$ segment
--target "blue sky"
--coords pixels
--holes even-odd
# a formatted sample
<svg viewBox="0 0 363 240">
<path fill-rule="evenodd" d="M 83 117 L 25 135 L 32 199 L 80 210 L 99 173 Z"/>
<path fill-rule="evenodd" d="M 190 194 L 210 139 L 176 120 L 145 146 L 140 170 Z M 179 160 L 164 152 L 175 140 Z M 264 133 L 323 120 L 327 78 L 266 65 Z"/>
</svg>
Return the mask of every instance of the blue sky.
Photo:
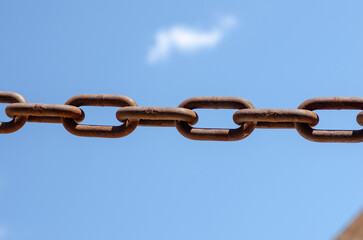
<svg viewBox="0 0 363 240">
<path fill-rule="evenodd" d="M 127 137 L 116 139 L 82 138 L 69 134 L 62 125 L 28 123 L 16 133 L 1 135 L 0 182 L 0 240 L 43 239 L 176 239 L 333 239 L 363 207 L 361 144 L 317 143 L 307 141 L 294 130 L 256 130 L 246 139 L 235 142 L 205 142 L 186 139 L 173 128 L 153 128 L 139 127 Z M 231 1 L 222 2 L 198 1 L 173 2 L 169 1 L 1 1 L 0 6 L 0 69 L 1 91 L 13 91 L 22 95 L 31 103 L 64 103 L 73 96 L 86 93 L 123 94 L 133 99 L 141 106 L 155 106 L 176 107 L 185 99 L 196 96 L 234 96 L 248 99 L 258 108 L 296 108 L 308 98 L 337 96 L 362 97 L 363 79 L 363 1 Z M 320 117 L 318 128 L 339 129 L 360 129 L 354 118 L 359 111 L 317 111 Z M 234 128 L 233 110 L 197 110 L 200 127 Z M 118 125 L 115 115 L 117 108 L 82 107 L 86 115 L 84 123 Z M 4 111 L 6 104 L 0 104 L 0 120 L 8 121 Z"/>
</svg>

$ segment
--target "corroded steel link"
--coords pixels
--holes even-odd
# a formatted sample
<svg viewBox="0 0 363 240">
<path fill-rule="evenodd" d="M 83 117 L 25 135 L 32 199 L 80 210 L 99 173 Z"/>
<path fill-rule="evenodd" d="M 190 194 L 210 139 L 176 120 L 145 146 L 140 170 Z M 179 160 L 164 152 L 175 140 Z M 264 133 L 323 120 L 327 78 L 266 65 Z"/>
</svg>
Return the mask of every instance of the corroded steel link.
<svg viewBox="0 0 363 240">
<path fill-rule="evenodd" d="M 62 123 L 62 118 L 60 117 L 53 117 L 47 116 L 43 117 L 37 116 L 29 116 L 27 122 L 44 123 Z M 75 119 L 75 120 L 78 124 L 80 121 Z"/>
<path fill-rule="evenodd" d="M 176 121 L 176 126 L 179 132 L 185 137 L 195 140 L 225 141 L 234 141 L 242 139 L 250 135 L 256 126 L 256 122 L 247 122 L 242 124 L 239 128 L 233 129 L 221 129 L 199 128 L 194 128 L 190 126 L 187 122 L 181 121 Z M 255 108 L 249 101 L 242 98 L 234 97 L 194 97 L 186 100 L 179 105 L 179 107 L 191 109 L 201 108 L 212 109 L 236 109 Z"/>
<path fill-rule="evenodd" d="M 91 137 L 95 137 L 114 138 L 123 137 L 131 133 L 138 126 L 139 120 L 126 120 L 122 125 L 118 126 L 89 125 L 84 125 L 78 124 L 71 118 L 62 118 L 62 123 L 66 130 L 73 134 L 78 136 Z M 66 105 L 72 105 L 77 107 L 82 106 L 107 106 L 118 107 L 133 106 L 137 106 L 136 102 L 130 98 L 125 96 L 118 95 L 98 94 L 84 94 L 73 97 L 66 102 Z"/>
<path fill-rule="evenodd" d="M 295 127 L 294 122 L 257 122 L 256 128 L 261 129 L 295 129 Z"/>
<path fill-rule="evenodd" d="M 153 120 L 141 119 L 138 126 L 151 127 L 175 127 L 176 125 L 175 120 Z"/>
<path fill-rule="evenodd" d="M 73 97 L 64 104 L 51 104 L 29 103 L 19 94 L 11 92 L 0 92 L 0 103 L 9 103 L 5 109 L 6 115 L 14 119 L 8 122 L 0 122 L 0 133 L 10 133 L 19 130 L 27 121 L 32 122 L 62 123 L 66 130 L 77 136 L 114 138 L 123 137 L 131 133 L 138 126 L 149 126 L 176 127 L 181 134 L 189 139 L 198 140 L 223 141 L 233 141 L 242 139 L 250 135 L 255 128 L 296 128 L 299 134 L 310 141 L 321 142 L 363 142 L 363 130 L 323 130 L 311 128 L 319 123 L 319 116 L 312 111 L 322 109 L 356 109 L 363 110 L 363 103 L 363 98 L 353 97 L 335 97 L 313 98 L 302 103 L 298 109 L 257 109 L 247 100 L 237 97 L 195 97 L 187 99 L 177 107 L 139 107 L 133 99 L 120 95 L 94 94 L 84 94 Z M 237 109 L 233 116 L 234 123 L 240 125 L 237 129 L 203 128 L 193 128 L 192 126 L 198 122 L 198 114 L 192 110 L 197 108 L 212 109 Z M 91 125 L 77 124 L 85 118 L 84 112 L 79 106 L 101 106 L 120 107 L 116 113 L 116 118 L 124 124 L 117 126 Z M 355 117 L 359 125 L 363 126 L 363 111 Z"/>
<path fill-rule="evenodd" d="M 119 121 L 123 122 L 127 120 L 140 120 L 139 125 L 140 126 L 175 127 L 175 121 L 182 121 L 187 122 L 191 125 L 197 124 L 198 119 L 198 115 L 193 111 L 189 109 L 184 108 L 168 107 L 146 107 L 132 106 L 130 107 L 125 107 L 121 108 L 116 112 L 116 116 Z"/>
<path fill-rule="evenodd" d="M 3 133 L 10 133 L 14 132 L 18 130 L 25 124 L 27 120 L 27 116 L 15 116 L 11 121 L 7 122 L 0 122 L 0 134 Z M 19 94 L 12 92 L 0 92 L 0 103 L 26 103 L 26 101 L 24 97 Z"/>
<path fill-rule="evenodd" d="M 53 104 L 26 103 L 14 103 L 7 106 L 5 110 L 6 114 L 10 117 L 19 116 L 29 116 L 27 121 L 32 122 L 57 123 L 61 123 L 61 117 L 72 118 L 77 122 L 81 122 L 84 118 L 84 112 L 80 108 L 73 106 L 69 105 Z"/>
<path fill-rule="evenodd" d="M 356 119 L 359 125 L 363 126 L 363 111 L 358 114 Z"/>
<path fill-rule="evenodd" d="M 295 123 L 295 126 L 300 135 L 307 139 L 311 141 L 320 142 L 345 142 L 349 143 L 358 142 L 363 142 L 363 129 L 359 130 L 320 130 L 311 128 L 308 124 L 304 123 Z M 338 110 L 343 109 L 358 109 L 363 110 L 363 98 L 353 97 L 324 97 L 320 98 L 313 98 L 306 101 L 302 103 L 299 107 L 299 109 L 306 109 L 311 111 L 321 109 L 334 109 Z M 359 122 L 360 117 L 357 117 Z"/>
<path fill-rule="evenodd" d="M 256 128 L 295 128 L 294 122 L 306 123 L 311 126 L 315 126 L 319 121 L 317 114 L 313 112 L 308 110 L 298 109 L 241 109 L 234 113 L 233 119 L 236 124 L 241 124 L 245 122 L 257 122 Z"/>
</svg>

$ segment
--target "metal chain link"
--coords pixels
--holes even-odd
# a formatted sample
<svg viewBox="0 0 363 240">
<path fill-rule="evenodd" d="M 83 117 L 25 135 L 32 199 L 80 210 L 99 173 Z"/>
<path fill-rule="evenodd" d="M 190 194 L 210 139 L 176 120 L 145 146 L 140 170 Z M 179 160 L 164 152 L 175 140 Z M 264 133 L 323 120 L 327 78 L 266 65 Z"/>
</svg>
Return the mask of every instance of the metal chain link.
<svg viewBox="0 0 363 240">
<path fill-rule="evenodd" d="M 79 136 L 91 137 L 117 138 L 126 136 L 135 130 L 137 126 L 176 127 L 179 132 L 187 138 L 195 140 L 226 141 L 236 141 L 247 137 L 257 128 L 281 128 L 296 129 L 299 134 L 308 140 L 318 142 L 363 142 L 363 130 L 322 130 L 311 128 L 318 124 L 320 118 L 313 110 L 328 109 L 333 110 L 348 109 L 354 109 L 363 110 L 363 103 L 363 98 L 353 97 L 335 97 L 313 98 L 304 102 L 296 109 L 256 109 L 248 100 L 237 97 L 195 97 L 185 100 L 177 107 L 146 107 L 138 106 L 135 101 L 128 97 L 120 95 L 96 94 L 85 94 L 74 96 L 63 105 L 57 104 L 27 103 L 24 97 L 14 92 L 0 92 L 0 103 L 9 103 L 5 109 L 6 115 L 13 119 L 8 122 L 0 122 L 0 133 L 11 133 L 17 131 L 27 122 L 62 123 L 65 129 L 72 134 Z M 191 127 L 198 122 L 198 114 L 192 110 L 197 108 L 212 109 L 237 109 L 233 116 L 233 120 L 239 127 L 232 129 L 198 128 Z M 106 106 L 119 107 L 116 113 L 116 117 L 122 124 L 118 126 L 90 125 L 80 124 L 86 116 L 80 106 Z M 363 111 L 355 117 L 359 125 L 363 126 Z"/>
</svg>

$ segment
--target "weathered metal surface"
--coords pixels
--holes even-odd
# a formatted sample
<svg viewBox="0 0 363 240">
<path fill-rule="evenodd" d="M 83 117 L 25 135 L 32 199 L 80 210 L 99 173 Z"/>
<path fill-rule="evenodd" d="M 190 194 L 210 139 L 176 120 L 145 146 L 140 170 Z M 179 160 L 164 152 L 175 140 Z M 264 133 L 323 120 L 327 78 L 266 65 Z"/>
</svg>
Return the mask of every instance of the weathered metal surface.
<svg viewBox="0 0 363 240">
<path fill-rule="evenodd" d="M 185 108 L 167 107 L 145 107 L 133 106 L 131 107 L 125 107 L 121 108 L 116 112 L 116 116 L 119 121 L 124 122 L 127 120 L 140 120 L 139 126 L 156 126 L 160 127 L 167 126 L 175 126 L 175 121 L 182 121 L 187 122 L 192 125 L 196 124 L 198 120 L 198 115 L 193 111 Z"/>
<path fill-rule="evenodd" d="M 84 117 L 84 112 L 79 108 L 71 105 L 51 104 L 26 103 L 25 103 L 13 103 L 6 107 L 5 111 L 8 116 L 12 118 L 16 116 L 29 116 L 27 121 L 32 122 L 57 123 L 61 123 L 61 117 L 72 118 L 77 122 L 83 121 Z"/>
<path fill-rule="evenodd" d="M 294 128 L 294 122 L 308 123 L 312 126 L 316 126 L 319 121 L 317 114 L 311 111 L 299 109 L 241 109 L 234 113 L 233 118 L 234 122 L 239 125 L 245 122 L 258 122 L 256 128 Z"/>
<path fill-rule="evenodd" d="M 295 127 L 301 136 L 311 141 L 320 142 L 345 142 L 350 143 L 363 141 L 363 129 L 359 130 L 320 130 L 311 128 L 308 124 L 296 122 Z M 299 109 L 304 109 L 312 111 L 319 109 L 333 109 L 337 110 L 346 109 L 358 109 L 363 110 L 363 98 L 353 97 L 325 97 L 321 98 L 313 98 L 306 101 L 302 103 L 299 107 Z"/>
<path fill-rule="evenodd" d="M 257 122 L 256 128 L 261 129 L 295 129 L 295 127 L 294 122 Z"/>
<path fill-rule="evenodd" d="M 57 123 L 62 122 L 64 127 L 72 134 L 80 136 L 115 138 L 128 135 L 138 126 L 176 127 L 183 136 L 195 140 L 226 141 L 233 141 L 242 139 L 250 135 L 255 128 L 296 128 L 299 134 L 310 141 L 323 142 L 363 142 L 363 130 L 321 130 L 312 128 L 319 123 L 319 116 L 313 111 L 319 109 L 363 109 L 363 98 L 353 97 L 330 97 L 309 99 L 301 104 L 298 109 L 257 109 L 247 100 L 237 97 L 195 97 L 187 99 L 177 107 L 146 107 L 138 106 L 131 98 L 120 95 L 94 94 L 84 94 L 73 97 L 64 104 L 57 104 L 27 103 L 21 95 L 11 92 L 0 92 L 0 103 L 10 103 L 5 110 L 6 114 L 14 120 L 7 122 L 0 122 L 0 133 L 10 133 L 18 130 L 27 122 L 40 122 Z M 206 128 L 195 128 L 191 127 L 198 121 L 198 114 L 192 110 L 197 108 L 212 109 L 237 109 L 233 116 L 234 122 L 240 126 L 234 129 Z M 84 119 L 84 113 L 79 106 L 105 106 L 120 107 L 116 113 L 116 118 L 124 124 L 118 126 L 88 125 L 77 124 Z M 363 127 L 363 111 L 355 117 L 358 123 Z"/>
<path fill-rule="evenodd" d="M 359 125 L 363 126 L 363 111 L 359 113 L 358 114 L 356 120 L 357 121 Z"/>
<path fill-rule="evenodd" d="M 11 121 L 5 122 L 0 122 L 0 133 L 10 133 L 14 132 L 18 130 L 25 124 L 27 120 L 27 116 L 15 116 Z M 19 94 L 11 92 L 0 92 L 0 103 L 26 103 L 26 101 L 24 97 Z"/>
<path fill-rule="evenodd" d="M 225 141 L 234 141 L 242 139 L 250 135 L 256 126 L 256 122 L 249 122 L 243 123 L 240 127 L 235 129 L 195 128 L 191 127 L 187 122 L 180 121 L 176 121 L 176 127 L 181 134 L 185 137 L 195 140 Z M 236 109 L 255 108 L 249 101 L 242 98 L 234 97 L 194 97 L 186 100 L 178 106 L 182 108 L 194 109 L 198 108 L 215 109 Z"/>
<path fill-rule="evenodd" d="M 139 123 L 139 126 L 150 127 L 175 127 L 176 125 L 175 120 L 153 120 L 141 119 Z"/>
<path fill-rule="evenodd" d="M 335 239 L 337 240 L 362 240 L 363 238 L 363 211 L 340 235 Z"/>
<path fill-rule="evenodd" d="M 77 123 L 71 118 L 62 118 L 62 123 L 66 130 L 73 134 L 78 136 L 89 137 L 93 137 L 116 138 L 123 137 L 131 133 L 137 126 L 139 122 L 138 120 L 128 120 L 120 126 L 114 126 L 92 125 L 82 125 Z M 136 102 L 130 98 L 125 96 L 118 95 L 98 94 L 82 94 L 71 98 L 64 104 L 78 107 L 81 106 L 109 106 L 116 107 L 133 106 L 137 106 Z"/>
</svg>

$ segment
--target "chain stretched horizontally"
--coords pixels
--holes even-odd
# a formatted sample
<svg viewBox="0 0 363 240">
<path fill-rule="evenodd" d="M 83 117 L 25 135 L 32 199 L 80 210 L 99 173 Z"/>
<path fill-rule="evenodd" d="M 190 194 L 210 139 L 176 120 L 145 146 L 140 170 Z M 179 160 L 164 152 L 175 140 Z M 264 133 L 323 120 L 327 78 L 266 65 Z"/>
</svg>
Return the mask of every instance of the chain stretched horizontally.
<svg viewBox="0 0 363 240">
<path fill-rule="evenodd" d="M 175 127 L 183 136 L 195 140 L 230 141 L 240 140 L 250 135 L 255 128 L 292 128 L 297 130 L 299 134 L 310 141 L 321 142 L 363 142 L 363 130 L 322 130 L 311 128 L 318 124 L 320 118 L 313 110 L 326 109 L 354 109 L 363 110 L 363 98 L 355 97 L 331 97 L 313 98 L 304 102 L 296 109 L 256 109 L 250 101 L 237 97 L 195 97 L 187 99 L 177 107 L 146 107 L 138 106 L 135 101 L 128 97 L 120 95 L 96 94 L 85 94 L 74 96 L 64 104 L 55 104 L 27 103 L 24 97 L 14 92 L 0 92 L 0 103 L 10 103 L 6 107 L 5 112 L 12 120 L 8 122 L 0 122 L 0 133 L 11 133 L 17 131 L 27 122 L 62 123 L 65 129 L 76 136 L 114 138 L 123 137 L 134 131 L 137 126 Z M 198 114 L 192 110 L 197 108 L 212 109 L 237 109 L 232 118 L 239 127 L 232 129 L 195 128 L 191 127 L 198 122 Z M 106 106 L 119 107 L 116 113 L 116 117 L 122 125 L 116 126 L 92 125 L 80 124 L 86 116 L 80 106 Z M 356 120 L 363 127 L 363 111 L 358 114 Z"/>
</svg>

